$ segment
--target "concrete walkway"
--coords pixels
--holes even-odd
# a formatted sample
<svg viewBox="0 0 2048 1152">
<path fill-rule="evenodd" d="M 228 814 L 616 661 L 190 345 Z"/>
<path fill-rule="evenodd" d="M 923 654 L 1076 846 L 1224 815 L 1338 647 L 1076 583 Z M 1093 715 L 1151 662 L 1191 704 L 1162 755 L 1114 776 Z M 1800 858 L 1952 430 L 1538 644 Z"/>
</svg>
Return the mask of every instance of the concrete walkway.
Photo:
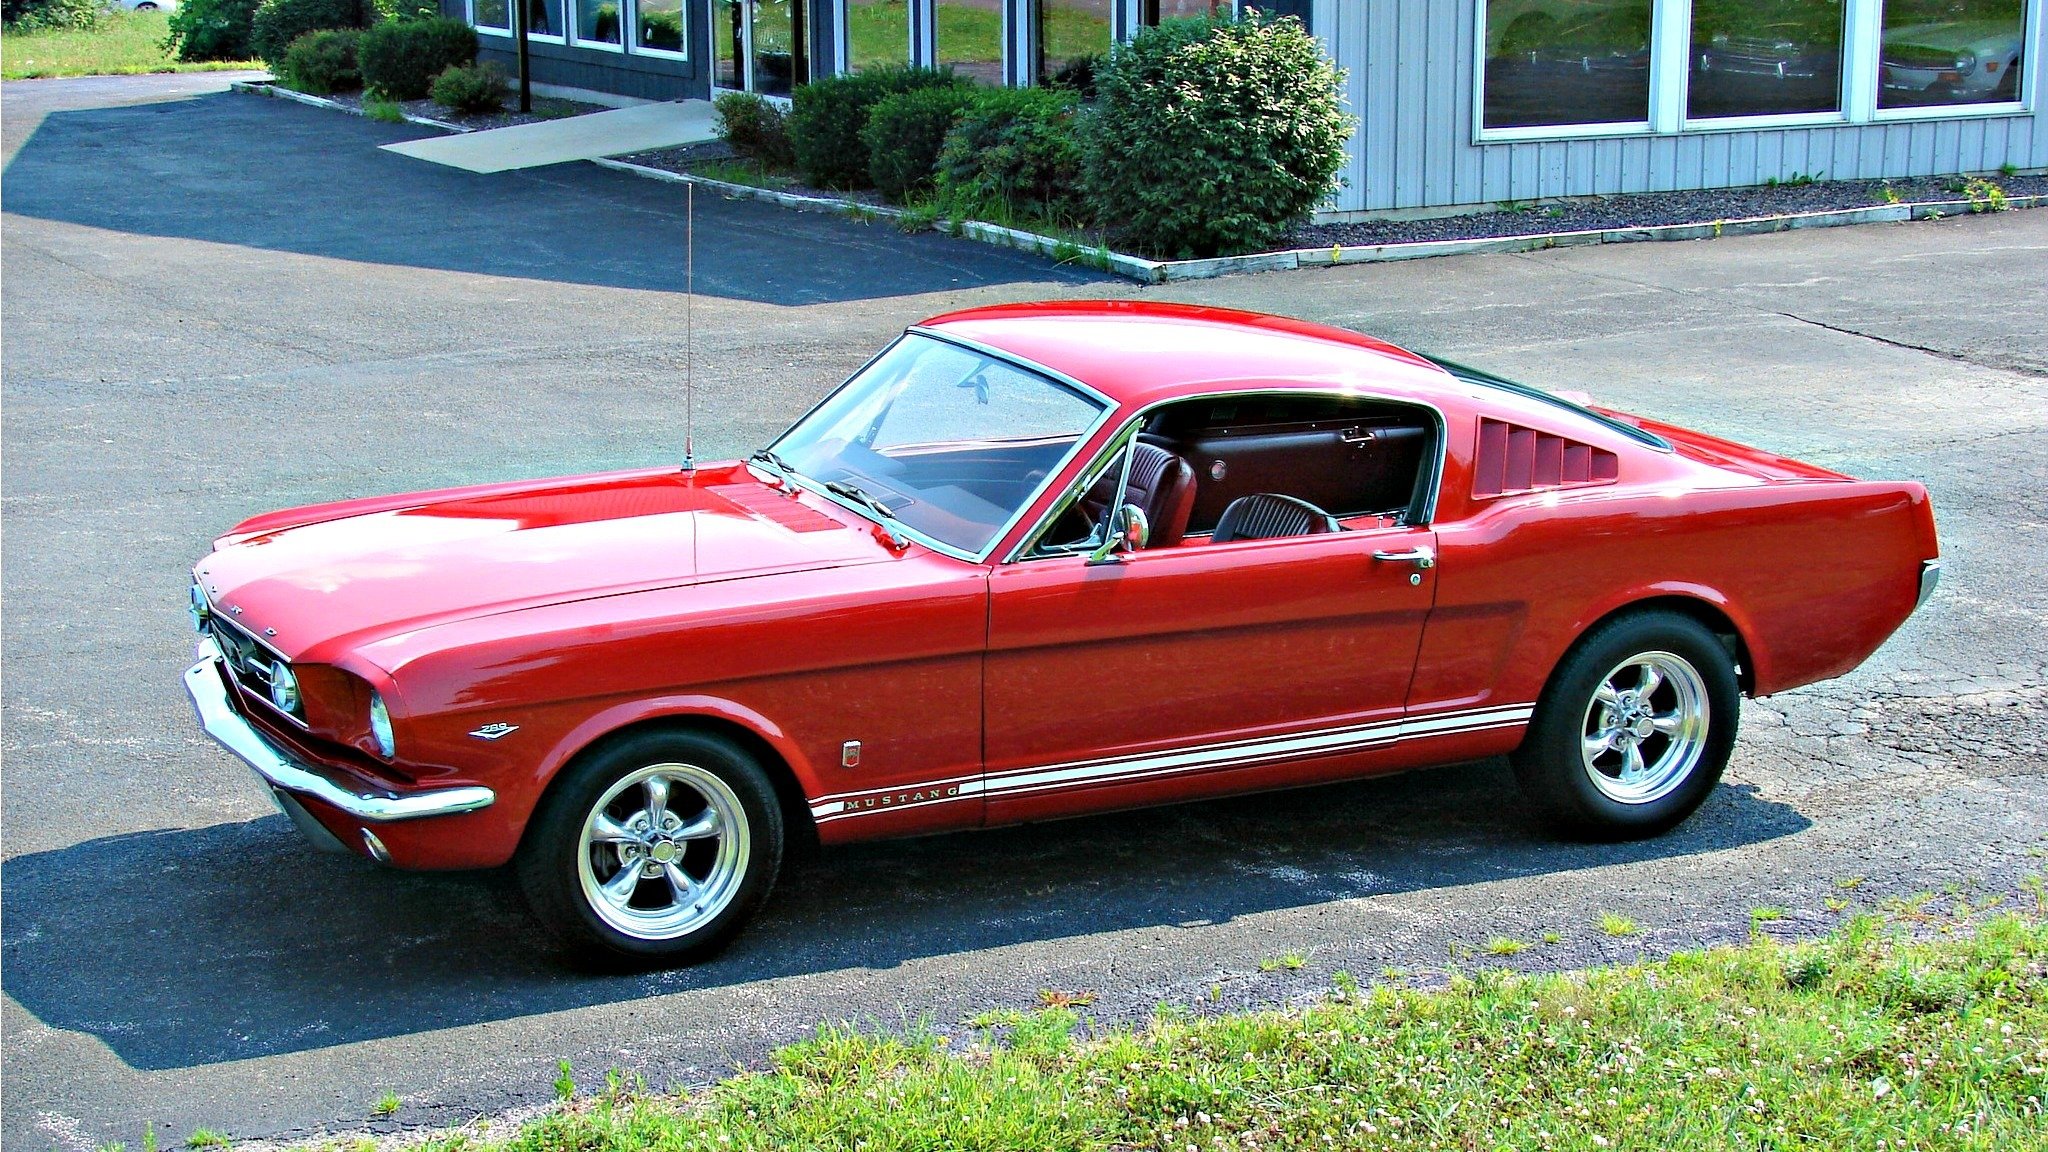
<svg viewBox="0 0 2048 1152">
<path fill-rule="evenodd" d="M 716 140 L 717 117 L 711 102 L 693 100 L 650 104 L 561 119 L 383 145 L 386 150 L 474 172 L 492 173 Z"/>
</svg>

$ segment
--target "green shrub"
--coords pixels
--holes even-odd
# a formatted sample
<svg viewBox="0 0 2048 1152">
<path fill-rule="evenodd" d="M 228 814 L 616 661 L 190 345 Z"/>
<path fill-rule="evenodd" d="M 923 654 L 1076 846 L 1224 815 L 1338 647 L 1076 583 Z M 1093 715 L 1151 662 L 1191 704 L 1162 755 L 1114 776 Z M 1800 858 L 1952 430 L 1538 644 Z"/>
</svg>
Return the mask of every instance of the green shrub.
<svg viewBox="0 0 2048 1152">
<path fill-rule="evenodd" d="M 936 184 L 941 198 L 953 212 L 1007 216 L 1021 213 L 1042 218 L 1067 219 L 1082 215 L 1078 100 L 1072 92 L 1040 88 L 982 90 L 947 137 L 936 166 Z"/>
<path fill-rule="evenodd" d="M 182 0 L 178 8 L 170 14 L 164 47 L 184 62 L 249 59 L 251 27 L 258 0 Z"/>
<path fill-rule="evenodd" d="M 977 88 L 962 85 L 918 89 L 888 96 L 873 107 L 861 134 L 869 152 L 869 174 L 872 184 L 889 200 L 901 203 L 913 192 L 931 186 L 936 163 L 949 132 L 976 99 Z"/>
<path fill-rule="evenodd" d="M 0 11 L 0 17 L 9 32 L 54 29 L 86 31 L 97 27 L 109 10 L 103 0 L 5 0 L 4 11 Z"/>
<path fill-rule="evenodd" d="M 1115 225 L 1118 239 L 1154 256 L 1183 258 L 1269 249 L 1336 188 L 1346 140 L 1355 122 L 1342 108 L 1339 73 L 1298 20 L 1252 13 L 1242 20 L 1172 20 L 1144 30 L 1113 53 L 1097 74 L 1098 99 L 1082 133 L 1087 194 L 1098 219 Z"/>
<path fill-rule="evenodd" d="M 310 30 L 293 40 L 275 69 L 281 82 L 298 91 L 319 95 L 357 90 L 363 86 L 358 64 L 358 54 L 363 32 L 353 28 Z"/>
<path fill-rule="evenodd" d="M 1097 94 L 1096 76 L 1106 59 L 1106 55 L 1098 53 L 1070 58 L 1058 67 L 1046 81 L 1046 87 L 1063 89 L 1076 93 L 1083 102 L 1092 102 Z"/>
<path fill-rule="evenodd" d="M 823 188 L 856 188 L 868 186 L 869 150 L 860 135 L 874 106 L 890 95 L 922 88 L 950 86 L 960 83 L 949 69 L 893 67 L 823 78 L 795 89 L 787 125 L 797 167 L 809 184 Z"/>
<path fill-rule="evenodd" d="M 728 92 L 720 95 L 714 104 L 720 120 L 719 133 L 737 154 L 758 161 L 764 168 L 784 170 L 794 167 L 795 159 L 788 132 L 786 115 L 778 105 L 751 93 Z"/>
<path fill-rule="evenodd" d="M 290 46 L 306 33 L 323 29 L 360 28 L 374 20 L 374 9 L 367 9 L 361 0 L 261 0 L 251 21 L 250 50 L 275 71 L 279 69 Z"/>
<path fill-rule="evenodd" d="M 428 97 L 434 79 L 450 67 L 474 64 L 478 49 L 477 33 L 461 20 L 438 18 L 400 20 L 378 24 L 365 33 L 359 52 L 360 70 L 365 87 L 395 102 Z"/>
<path fill-rule="evenodd" d="M 465 114 L 482 114 L 502 110 L 507 93 L 505 76 L 492 64 L 487 62 L 468 66 L 451 66 L 437 76 L 430 87 L 435 102 L 455 112 Z"/>
</svg>

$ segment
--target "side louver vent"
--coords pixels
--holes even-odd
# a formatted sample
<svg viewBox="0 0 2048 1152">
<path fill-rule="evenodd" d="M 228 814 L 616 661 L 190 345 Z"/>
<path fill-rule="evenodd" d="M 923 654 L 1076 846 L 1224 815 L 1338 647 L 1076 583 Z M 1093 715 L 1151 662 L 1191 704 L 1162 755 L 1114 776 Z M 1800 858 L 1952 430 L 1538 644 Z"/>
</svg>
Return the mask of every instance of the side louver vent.
<svg viewBox="0 0 2048 1152">
<path fill-rule="evenodd" d="M 1612 482 L 1619 474 L 1616 454 L 1555 435 L 1499 421 L 1481 418 L 1479 425 L 1473 492 L 1475 497 L 1490 497 L 1515 492 L 1551 489 Z"/>
</svg>

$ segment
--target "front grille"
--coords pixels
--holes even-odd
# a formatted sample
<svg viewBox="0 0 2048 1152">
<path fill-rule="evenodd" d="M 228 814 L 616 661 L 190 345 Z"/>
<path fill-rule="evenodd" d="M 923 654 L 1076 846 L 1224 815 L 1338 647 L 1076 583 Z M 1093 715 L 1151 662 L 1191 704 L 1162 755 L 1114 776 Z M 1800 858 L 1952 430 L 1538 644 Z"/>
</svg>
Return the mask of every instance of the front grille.
<svg viewBox="0 0 2048 1152">
<path fill-rule="evenodd" d="M 271 667 L 282 656 L 268 648 L 251 633 L 214 612 L 207 616 L 208 631 L 220 649 L 230 674 L 239 687 L 271 709 L 302 725 L 302 718 L 277 709 L 271 698 Z"/>
</svg>

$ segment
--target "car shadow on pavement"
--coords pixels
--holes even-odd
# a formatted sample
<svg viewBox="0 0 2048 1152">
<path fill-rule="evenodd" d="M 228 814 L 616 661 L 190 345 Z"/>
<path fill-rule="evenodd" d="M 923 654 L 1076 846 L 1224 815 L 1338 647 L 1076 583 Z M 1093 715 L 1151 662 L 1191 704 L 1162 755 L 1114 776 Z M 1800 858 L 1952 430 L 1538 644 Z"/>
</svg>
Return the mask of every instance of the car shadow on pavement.
<svg viewBox="0 0 2048 1152">
<path fill-rule="evenodd" d="M 413 124 L 390 125 L 242 93 L 226 92 L 131 106 L 52 112 L 7 164 L 0 202 L 8 213 L 148 236 L 172 237 L 351 261 L 632 289 L 680 292 L 684 289 L 685 201 L 683 188 L 577 162 L 518 172 L 480 175 L 384 151 L 377 145 L 436 134 Z M 1107 279 L 1100 273 L 934 233 L 907 235 L 892 226 L 702 194 L 696 196 L 695 287 L 702 294 L 787 306 L 910 295 L 1020 282 L 1088 283 Z"/>
<path fill-rule="evenodd" d="M 1205 922 L 1380 894 L 1430 890 L 1723 850 L 1798 833 L 1810 823 L 1792 808 L 1724 784 L 1686 825 L 1661 838 L 1625 844 L 1577 844 L 1550 839 L 1527 815 L 1501 760 L 1397 777 L 1018 828 L 837 848 L 793 869 L 758 919 L 723 955 L 696 967 L 634 976 L 596 976 L 568 970 L 547 953 L 507 874 L 414 874 L 385 871 L 353 858 L 313 854 L 281 815 L 245 823 L 109 837 L 6 861 L 0 975 L 5 991 L 48 1026 L 92 1034 L 138 1070 L 185 1068 L 793 975 L 891 967 L 910 959 L 1138 928 Z"/>
</svg>

